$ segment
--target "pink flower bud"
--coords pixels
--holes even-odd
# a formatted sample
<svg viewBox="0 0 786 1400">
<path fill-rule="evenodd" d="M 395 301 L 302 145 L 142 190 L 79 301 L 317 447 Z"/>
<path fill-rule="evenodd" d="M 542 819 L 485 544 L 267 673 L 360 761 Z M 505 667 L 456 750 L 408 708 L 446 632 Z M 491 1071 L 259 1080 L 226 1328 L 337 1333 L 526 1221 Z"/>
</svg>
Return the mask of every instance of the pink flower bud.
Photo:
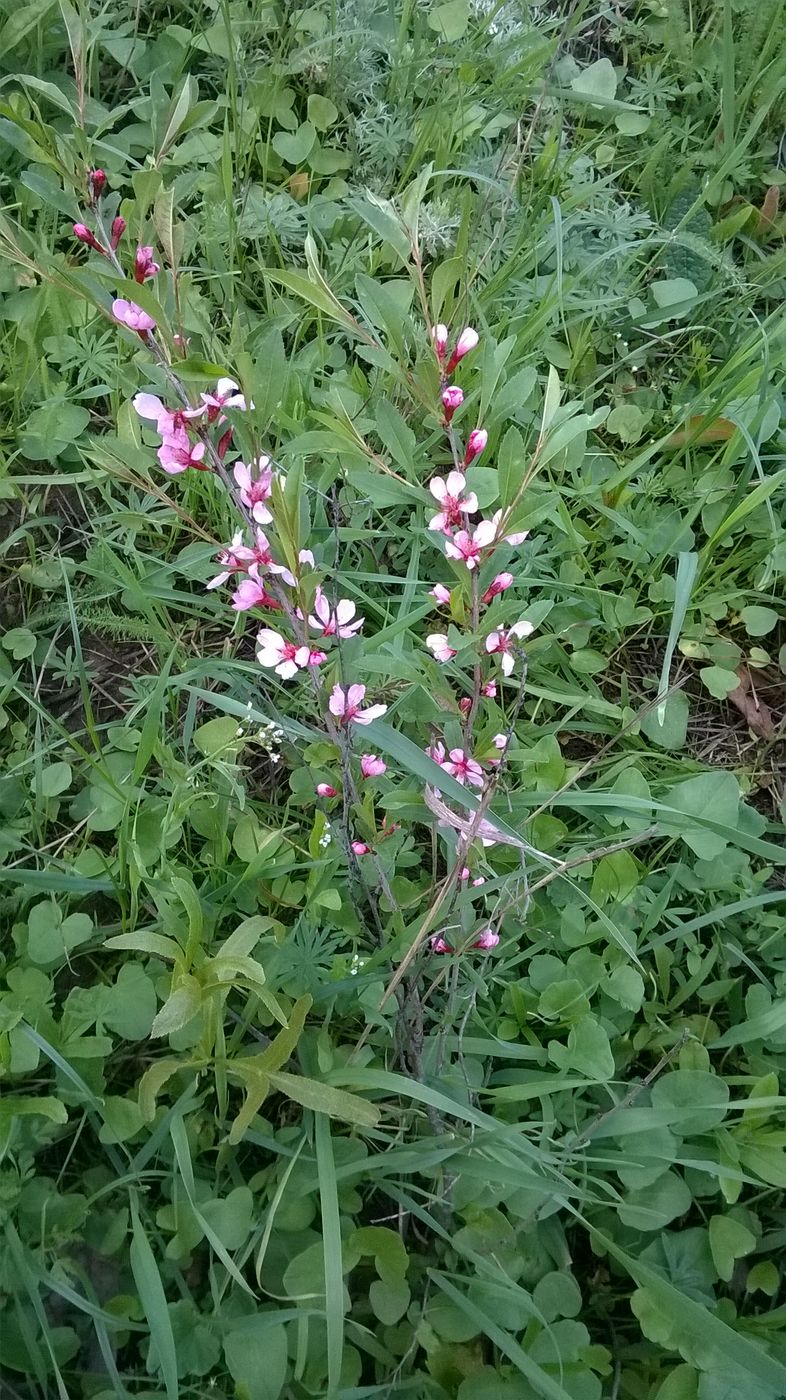
<svg viewBox="0 0 786 1400">
<path fill-rule="evenodd" d="M 481 694 L 486 698 L 496 698 L 497 692 L 497 686 L 495 681 L 491 680 L 485 684 L 482 688 Z"/>
<path fill-rule="evenodd" d="M 153 318 L 135 303 L 121 298 L 113 300 L 112 309 L 114 318 L 131 330 L 135 331 L 144 338 L 150 330 L 154 329 L 156 324 Z"/>
<path fill-rule="evenodd" d="M 217 448 L 218 457 L 223 461 L 227 451 L 231 443 L 234 429 L 231 424 L 218 441 Z"/>
<path fill-rule="evenodd" d="M 448 376 L 463 357 L 476 347 L 479 341 L 479 336 L 473 327 L 467 327 L 462 331 L 455 348 L 445 368 L 445 372 Z"/>
<path fill-rule="evenodd" d="M 438 584 L 430 591 L 430 595 L 435 598 L 438 603 L 442 605 L 448 605 L 450 602 L 450 590 L 442 584 Z"/>
<path fill-rule="evenodd" d="M 486 430 L 481 428 L 475 428 L 469 435 L 466 447 L 464 461 L 464 466 L 467 467 L 483 452 L 487 444 L 488 438 L 488 434 Z"/>
<path fill-rule="evenodd" d="M 318 796 L 325 798 L 332 798 L 338 796 L 338 790 L 330 784 L 326 783 L 319 783 L 316 787 L 316 792 Z"/>
<path fill-rule="evenodd" d="M 499 934 L 489 927 L 482 931 L 474 941 L 472 946 L 483 950 L 487 950 L 495 947 L 499 944 L 500 940 Z"/>
<path fill-rule="evenodd" d="M 469 880 L 471 875 L 471 872 L 469 867 L 465 865 L 462 868 L 460 872 L 460 878 L 462 881 Z"/>
<path fill-rule="evenodd" d="M 361 758 L 361 768 L 362 776 L 367 779 L 373 777 L 381 776 L 386 770 L 387 766 L 383 760 L 377 756 L 372 754 L 363 754 Z"/>
<path fill-rule="evenodd" d="M 441 398 L 444 409 L 444 418 L 445 424 L 450 424 L 455 411 L 464 402 L 464 394 L 460 387 L 454 386 L 448 386 L 442 391 Z"/>
<path fill-rule="evenodd" d="M 495 577 L 484 594 L 482 595 L 481 602 L 487 604 L 491 602 L 493 598 L 504 591 L 512 585 L 514 581 L 514 576 L 509 572 L 502 572 Z"/>
<path fill-rule="evenodd" d="M 444 358 L 446 352 L 449 333 L 447 326 L 441 323 L 432 328 L 431 333 L 437 358 L 441 363 Z"/>
<path fill-rule="evenodd" d="M 113 219 L 110 232 L 110 240 L 112 249 L 116 250 L 123 235 L 126 229 L 126 222 L 120 215 Z"/>
<path fill-rule="evenodd" d="M 356 856 L 361 856 L 370 853 L 370 847 L 362 841 L 356 840 L 351 843 L 351 849 Z"/>
<path fill-rule="evenodd" d="M 472 699 L 469 697 L 462 697 L 459 701 L 459 708 L 461 712 L 465 717 L 470 714 L 472 707 Z"/>
<path fill-rule="evenodd" d="M 90 248 L 104 255 L 106 251 L 87 226 L 83 223 L 75 223 L 73 226 L 73 233 L 76 238 Z"/>
<path fill-rule="evenodd" d="M 441 935 L 433 935 L 430 940 L 430 947 L 432 952 L 443 954 L 446 953 L 451 954 L 454 950 Z"/>
<path fill-rule="evenodd" d="M 173 335 L 173 340 L 176 347 L 180 354 L 185 356 L 187 353 L 190 339 L 177 332 Z"/>
<path fill-rule="evenodd" d="M 100 199 L 105 189 L 107 182 L 107 178 L 103 169 L 98 168 L 88 173 L 87 184 L 89 193 L 92 200 Z"/>
<path fill-rule="evenodd" d="M 140 284 L 147 280 L 156 276 L 160 270 L 160 265 L 153 260 L 153 247 L 146 245 L 139 245 L 136 251 L 134 265 L 134 278 Z"/>
</svg>

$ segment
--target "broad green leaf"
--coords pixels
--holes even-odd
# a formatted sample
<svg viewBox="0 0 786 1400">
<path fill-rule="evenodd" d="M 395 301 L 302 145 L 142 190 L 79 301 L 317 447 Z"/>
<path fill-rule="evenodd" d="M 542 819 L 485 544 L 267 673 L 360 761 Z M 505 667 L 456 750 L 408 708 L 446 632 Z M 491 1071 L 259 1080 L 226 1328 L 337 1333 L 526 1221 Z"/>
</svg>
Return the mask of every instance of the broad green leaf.
<svg viewBox="0 0 786 1400">
<path fill-rule="evenodd" d="M 158 1037 L 169 1035 L 183 1028 L 199 1011 L 203 1003 L 203 991 L 196 979 L 190 976 L 182 976 L 153 1021 L 151 1036 Z"/>
<path fill-rule="evenodd" d="M 446 0 L 446 2 L 433 7 L 428 11 L 427 18 L 429 26 L 444 40 L 448 42 L 454 42 L 463 37 L 467 29 L 469 21 L 469 0 Z"/>
</svg>

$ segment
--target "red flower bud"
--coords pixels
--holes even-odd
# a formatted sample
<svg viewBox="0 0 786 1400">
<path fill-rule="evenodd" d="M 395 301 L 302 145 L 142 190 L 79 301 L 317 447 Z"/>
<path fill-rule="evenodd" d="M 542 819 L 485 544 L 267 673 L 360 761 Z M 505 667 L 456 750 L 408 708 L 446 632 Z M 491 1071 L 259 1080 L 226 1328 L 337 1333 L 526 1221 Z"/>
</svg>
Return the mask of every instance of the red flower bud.
<svg viewBox="0 0 786 1400">
<path fill-rule="evenodd" d="M 459 708 L 461 712 L 465 717 L 469 715 L 471 711 L 473 703 L 471 697 L 462 697 L 459 701 Z"/>
<path fill-rule="evenodd" d="M 96 238 L 89 228 L 83 223 L 74 223 L 73 228 L 74 236 L 88 247 L 105 255 L 106 251 Z"/>
<path fill-rule="evenodd" d="M 221 437 L 217 445 L 217 451 L 219 458 L 223 461 L 232 439 L 233 433 L 233 429 L 231 425 Z"/>
<path fill-rule="evenodd" d="M 87 181 L 88 189 L 92 201 L 100 199 L 105 189 L 107 182 L 107 178 L 103 169 L 98 168 L 88 173 Z"/>
<path fill-rule="evenodd" d="M 113 218 L 110 234 L 111 249 L 116 250 L 125 231 L 126 227 L 126 221 L 120 216 Z"/>
</svg>

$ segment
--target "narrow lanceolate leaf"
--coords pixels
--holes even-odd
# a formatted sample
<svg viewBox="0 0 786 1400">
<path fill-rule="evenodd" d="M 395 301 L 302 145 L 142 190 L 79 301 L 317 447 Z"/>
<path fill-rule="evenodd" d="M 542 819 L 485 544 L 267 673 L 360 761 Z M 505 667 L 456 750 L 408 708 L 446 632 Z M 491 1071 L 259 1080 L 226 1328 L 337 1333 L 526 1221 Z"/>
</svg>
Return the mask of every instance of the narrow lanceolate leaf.
<svg viewBox="0 0 786 1400">
<path fill-rule="evenodd" d="M 164 1289 L 154 1254 L 139 1216 L 136 1202 L 132 1197 L 131 1206 L 132 1238 L 130 1246 L 130 1264 L 138 1297 L 149 1326 L 151 1339 L 154 1345 L 162 1378 L 166 1392 L 167 1400 L 179 1400 L 176 1348 Z"/>
<path fill-rule="evenodd" d="M 378 1123 L 380 1115 L 377 1108 L 360 1097 L 306 1077 L 282 1072 L 270 1073 L 270 1082 L 273 1087 L 305 1108 L 367 1128 L 373 1127 Z"/>
</svg>

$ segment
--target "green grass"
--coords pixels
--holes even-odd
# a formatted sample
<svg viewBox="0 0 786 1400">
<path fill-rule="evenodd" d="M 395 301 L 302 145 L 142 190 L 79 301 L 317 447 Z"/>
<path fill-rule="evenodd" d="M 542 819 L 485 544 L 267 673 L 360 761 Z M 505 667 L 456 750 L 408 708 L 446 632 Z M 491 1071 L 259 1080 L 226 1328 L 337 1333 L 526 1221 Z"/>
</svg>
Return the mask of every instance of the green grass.
<svg viewBox="0 0 786 1400">
<path fill-rule="evenodd" d="M 780 1245 L 784 1204 L 784 578 L 782 101 L 784 0 L 526 6 L 521 0 L 322 0 L 304 9 L 269 2 L 105 7 L 62 0 L 0 15 L 0 350 L 0 1077 L 0 1389 L 10 1397 L 489 1400 L 779 1400 L 786 1392 Z M 322 684 L 284 680 L 254 659 L 256 628 L 296 629 L 294 616 L 231 610 L 231 585 L 205 591 L 239 517 L 218 471 L 161 472 L 155 430 L 131 406 L 140 390 L 174 401 L 171 374 L 110 312 L 122 295 L 153 315 L 165 355 L 191 399 L 230 374 L 255 408 L 233 413 L 228 462 L 268 453 L 286 477 L 266 526 L 279 560 L 298 573 L 298 549 L 314 550 L 297 602 L 309 614 L 317 580 L 366 619 L 359 636 L 327 641 Z M 485 517 L 502 508 L 528 539 L 484 564 L 479 587 L 425 526 L 436 508 L 428 483 L 453 465 L 428 327 L 475 325 L 480 344 L 457 368 L 456 451 L 479 424 L 489 443 L 467 475 Z M 510 740 L 498 777 L 466 788 L 424 753 L 437 739 L 488 760 L 497 733 Z M 328 688 L 358 680 L 388 712 L 348 741 L 326 716 Z M 526 618 L 534 628 L 508 682 L 484 650 L 487 633 Z M 121 268 L 73 239 L 75 220 L 101 231 L 122 214 Z M 153 246 L 160 273 L 139 288 L 131 272 L 136 244 Z M 109 176 L 100 212 L 85 201 L 88 170 Z M 486 609 L 479 597 L 500 568 L 515 579 Z M 388 770 L 367 783 L 358 770 L 361 753 L 381 755 Z M 456 657 L 440 666 L 424 640 L 445 632 Z M 481 816 L 497 830 L 493 847 L 472 838 Z M 482 927 L 500 934 L 491 952 L 472 947 Z M 452 589 L 449 608 L 429 596 L 436 581 Z M 459 952 L 430 952 L 434 934 Z M 316 799 L 326 781 L 347 795 Z"/>
</svg>

